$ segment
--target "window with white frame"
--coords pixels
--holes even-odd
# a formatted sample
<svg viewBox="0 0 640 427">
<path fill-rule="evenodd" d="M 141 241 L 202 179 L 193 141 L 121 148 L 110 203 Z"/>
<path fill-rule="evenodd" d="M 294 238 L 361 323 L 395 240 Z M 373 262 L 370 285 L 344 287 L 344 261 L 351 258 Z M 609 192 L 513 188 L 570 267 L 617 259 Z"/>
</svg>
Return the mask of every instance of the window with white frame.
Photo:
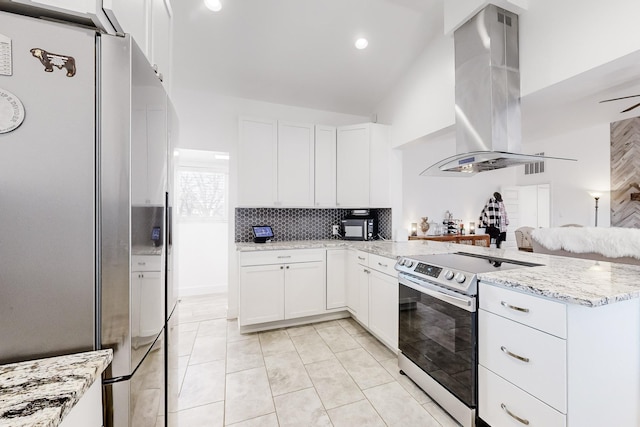
<svg viewBox="0 0 640 427">
<path fill-rule="evenodd" d="M 177 211 L 178 220 L 199 220 L 221 222 L 226 222 L 228 218 L 228 170 L 224 169 L 180 166 L 177 171 Z"/>
</svg>

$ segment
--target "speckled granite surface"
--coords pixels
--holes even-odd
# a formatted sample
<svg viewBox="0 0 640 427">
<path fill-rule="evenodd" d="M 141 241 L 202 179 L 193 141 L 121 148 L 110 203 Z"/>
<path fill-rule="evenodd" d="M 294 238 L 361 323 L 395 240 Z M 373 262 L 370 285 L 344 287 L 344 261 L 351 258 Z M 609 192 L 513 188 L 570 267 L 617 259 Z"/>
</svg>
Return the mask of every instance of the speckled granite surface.
<svg viewBox="0 0 640 427">
<path fill-rule="evenodd" d="M 95 351 L 10 364 L 0 366 L 0 426 L 7 427 L 53 427 L 58 426 L 96 379 L 100 382 L 100 375 L 113 359 L 112 349 Z"/>
<path fill-rule="evenodd" d="M 382 241 L 364 242 L 356 241 L 352 242 L 331 240 L 327 241 L 307 241 L 277 242 L 261 244 L 247 243 L 237 243 L 237 251 L 274 250 L 321 248 L 353 248 L 391 258 L 402 256 L 435 254 L 462 251 L 542 264 L 543 266 L 510 270 L 479 275 L 480 280 L 494 283 L 498 285 L 568 303 L 594 307 L 640 297 L 640 266 L 593 261 L 582 259 L 524 252 L 513 249 L 497 249 L 430 241 L 417 241 L 395 242 Z"/>
</svg>

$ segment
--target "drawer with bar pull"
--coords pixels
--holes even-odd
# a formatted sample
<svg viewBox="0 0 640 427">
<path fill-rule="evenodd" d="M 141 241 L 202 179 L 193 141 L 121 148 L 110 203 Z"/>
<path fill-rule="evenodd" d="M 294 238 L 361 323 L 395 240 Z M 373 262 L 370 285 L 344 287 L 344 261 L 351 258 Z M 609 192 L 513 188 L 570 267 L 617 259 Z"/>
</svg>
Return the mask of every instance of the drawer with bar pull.
<svg viewBox="0 0 640 427">
<path fill-rule="evenodd" d="M 306 262 L 321 262 L 326 260 L 326 249 L 296 249 L 294 250 L 269 250 L 249 252 L 240 252 L 240 266 L 266 265 L 299 263 Z"/>
<path fill-rule="evenodd" d="M 551 335 L 485 311 L 480 309 L 478 323 L 479 334 L 478 359 L 479 364 L 490 370 L 561 412 L 566 414 L 567 408 L 567 358 L 566 341 Z"/>
<path fill-rule="evenodd" d="M 515 426 L 566 427 L 566 416 L 515 386 L 484 367 L 479 365 L 478 375 L 479 417 L 492 426 Z"/>
<path fill-rule="evenodd" d="M 397 276 L 397 272 L 395 269 L 396 260 L 389 258 L 373 254 L 369 254 L 368 266 L 373 269 L 381 272 L 385 274 L 393 276 Z"/>
<path fill-rule="evenodd" d="M 558 302 L 547 300 L 538 296 L 529 295 L 519 292 L 480 282 L 478 296 L 480 308 L 498 315 L 562 338 L 567 338 L 567 320 L 566 305 Z"/>
</svg>

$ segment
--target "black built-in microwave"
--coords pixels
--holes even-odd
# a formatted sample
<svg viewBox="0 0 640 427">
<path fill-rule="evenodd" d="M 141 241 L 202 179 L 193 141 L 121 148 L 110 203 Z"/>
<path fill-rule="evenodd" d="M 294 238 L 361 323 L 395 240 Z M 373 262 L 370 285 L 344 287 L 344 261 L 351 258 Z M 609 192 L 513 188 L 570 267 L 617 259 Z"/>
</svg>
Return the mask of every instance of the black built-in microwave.
<svg viewBox="0 0 640 427">
<path fill-rule="evenodd" d="M 378 222 L 376 218 L 370 217 L 360 217 L 352 216 L 341 220 L 341 230 L 343 239 L 348 240 L 359 240 L 364 241 L 377 239 L 378 233 Z"/>
</svg>

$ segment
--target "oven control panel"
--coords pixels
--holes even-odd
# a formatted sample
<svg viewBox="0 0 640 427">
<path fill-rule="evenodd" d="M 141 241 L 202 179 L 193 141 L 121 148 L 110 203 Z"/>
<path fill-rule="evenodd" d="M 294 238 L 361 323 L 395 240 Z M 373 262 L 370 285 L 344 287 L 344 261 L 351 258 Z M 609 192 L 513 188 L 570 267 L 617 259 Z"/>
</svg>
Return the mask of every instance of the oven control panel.
<svg viewBox="0 0 640 427">
<path fill-rule="evenodd" d="M 422 263 L 417 263 L 416 268 L 415 266 L 414 272 L 423 274 L 431 277 L 438 278 L 442 270 L 442 268 Z"/>
<path fill-rule="evenodd" d="M 395 269 L 401 273 L 407 273 L 430 283 L 445 287 L 467 294 L 473 294 L 476 290 L 476 282 L 475 275 L 466 273 L 449 267 L 433 265 L 433 264 L 422 262 L 420 260 L 407 258 L 399 258 L 396 264 Z"/>
</svg>

